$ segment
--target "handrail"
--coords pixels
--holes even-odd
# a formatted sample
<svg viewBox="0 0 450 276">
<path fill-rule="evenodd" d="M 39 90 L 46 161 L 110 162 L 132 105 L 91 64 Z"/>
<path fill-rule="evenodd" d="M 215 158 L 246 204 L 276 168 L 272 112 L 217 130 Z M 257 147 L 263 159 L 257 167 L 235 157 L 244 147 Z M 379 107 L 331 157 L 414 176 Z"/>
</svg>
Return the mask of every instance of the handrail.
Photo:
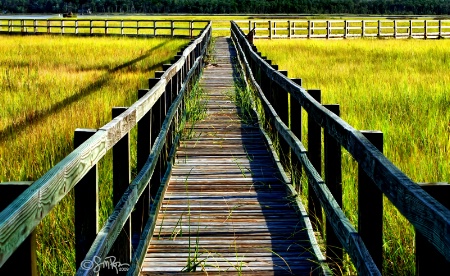
<svg viewBox="0 0 450 276">
<path fill-rule="evenodd" d="M 343 147 L 349 152 L 368 176 L 376 185 L 398 209 L 413 225 L 446 259 L 450 261 L 450 211 L 433 198 L 396 167 L 359 132 L 343 120 L 328 110 L 311 97 L 304 89 L 274 69 L 257 54 L 246 40 L 243 33 L 236 23 L 232 22 L 232 31 L 236 37 L 237 43 L 241 45 L 243 49 L 241 54 L 245 55 L 251 64 L 258 70 L 257 74 L 265 74 L 269 80 L 273 82 L 291 95 L 291 101 L 297 101 L 320 126 Z M 275 115 L 275 126 L 283 138 L 303 164 L 309 179 L 315 182 L 314 189 L 321 202 L 328 213 L 335 214 L 340 212 L 335 209 L 333 197 L 325 190 L 324 183 L 317 172 L 313 169 L 306 156 L 306 151 L 298 139 L 279 118 Z M 359 240 L 355 235 L 345 235 L 341 233 L 337 233 L 343 246 L 352 239 Z M 355 252 L 346 248 L 348 252 L 357 264 L 358 271 L 362 271 L 358 266 L 359 261 L 366 261 L 365 259 L 355 260 L 355 253 L 364 253 L 363 251 Z"/>
<path fill-rule="evenodd" d="M 168 111 L 160 132 L 156 139 L 146 163 L 140 172 L 127 189 L 112 213 L 108 219 L 106 224 L 98 234 L 91 248 L 83 262 L 93 264 L 98 257 L 102 260 L 106 257 L 113 244 L 115 239 L 125 223 L 138 199 L 145 187 L 149 182 L 155 169 L 160 154 L 169 131 L 169 126 L 172 121 L 181 102 L 185 95 L 187 88 L 187 83 L 192 77 L 195 71 L 201 66 L 201 62 L 207 46 L 211 32 L 211 25 L 208 25 L 203 34 L 199 39 L 205 39 L 202 49 L 194 64 L 190 70 L 182 87 L 176 99 L 171 106 Z M 90 266 L 85 267 L 81 266 L 77 272 L 77 275 L 91 275 L 94 267 Z M 160 204 L 159 200 L 155 200 L 152 209 Z M 148 240 L 147 234 L 144 232 L 142 239 Z M 168 172 L 171 170 L 171 161 L 169 160 Z M 156 221 L 155 216 L 151 218 Z M 173 146 L 176 148 L 176 142 Z M 141 251 L 145 254 L 145 250 Z M 135 265 L 138 262 L 134 261 Z M 142 258 L 139 260 L 142 262 Z"/>
<path fill-rule="evenodd" d="M 165 91 L 166 87 L 177 73 L 184 68 L 190 69 L 194 61 L 190 61 L 193 53 L 196 59 L 201 53 L 201 49 L 205 47 L 211 33 L 211 21 L 196 40 L 184 50 L 182 56 L 169 68 L 165 72 L 157 83 L 149 89 L 147 93 L 120 115 L 99 129 L 93 136 L 83 143 L 36 181 L 0 213 L 0 266 L 2 266 L 5 262 L 24 240 L 59 201 L 63 199 L 67 194 L 108 151 L 138 123 L 150 110 Z M 136 188 L 136 180 L 124 196 L 128 196 L 131 201 L 138 198 L 141 190 Z M 138 176 L 139 181 L 148 180 L 151 176 L 148 169 L 142 169 Z M 132 210 L 132 206 L 126 205 L 127 212 Z M 158 140 L 157 147 L 161 147 L 162 140 Z M 146 181 L 138 187 L 140 188 L 149 182 Z M 186 67 L 185 62 L 192 63 Z M 120 201 L 118 206 L 126 202 Z"/>
<path fill-rule="evenodd" d="M 13 33 L 28 34 L 60 34 L 83 35 L 116 35 L 139 36 L 175 36 L 175 31 L 178 30 L 186 31 L 181 34 L 177 34 L 177 36 L 186 36 L 193 37 L 193 31 L 200 31 L 204 29 L 204 25 L 207 25 L 209 21 L 205 20 L 174 20 L 136 19 L 79 19 L 75 18 L 47 19 L 8 18 L 6 19 L 0 19 L 0 33 L 15 34 Z M 170 33 L 158 33 L 158 30 L 170 30 Z M 194 23 L 203 23 L 201 27 L 195 27 Z"/>
<path fill-rule="evenodd" d="M 375 37 L 410 38 L 441 38 L 450 37 L 450 20 L 446 19 L 427 19 L 423 20 L 413 19 L 385 19 L 381 20 L 367 19 L 362 19 L 358 20 L 352 19 L 347 20 L 341 19 L 316 19 L 312 20 L 300 19 L 294 19 L 290 20 L 282 19 L 270 19 L 266 20 L 236 20 L 235 22 L 243 28 L 246 32 L 254 28 L 256 31 L 255 38 L 327 38 Z"/>
</svg>

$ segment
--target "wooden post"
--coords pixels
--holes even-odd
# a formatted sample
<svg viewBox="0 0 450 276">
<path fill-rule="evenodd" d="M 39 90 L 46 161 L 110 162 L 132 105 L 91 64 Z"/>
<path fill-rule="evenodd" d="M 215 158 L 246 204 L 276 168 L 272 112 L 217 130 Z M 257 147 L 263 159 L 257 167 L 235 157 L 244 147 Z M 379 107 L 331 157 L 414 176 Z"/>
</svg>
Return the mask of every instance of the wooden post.
<svg viewBox="0 0 450 276">
<path fill-rule="evenodd" d="M 362 20 L 362 32 L 361 36 L 364 37 L 365 35 L 365 29 L 366 31 L 365 24 L 365 20 Z"/>
<path fill-rule="evenodd" d="M 326 22 L 326 39 L 329 39 L 330 35 L 330 26 L 331 28 L 330 23 L 330 22 L 328 19 Z"/>
<path fill-rule="evenodd" d="M 94 21 L 90 20 L 90 33 L 92 36 L 93 32 L 93 22 Z"/>
<path fill-rule="evenodd" d="M 338 204 L 342 207 L 342 184 L 341 145 L 329 134 L 325 131 L 324 136 L 324 155 L 325 177 L 325 182 L 331 193 Z M 333 230 L 332 226 L 328 219 L 326 221 L 326 254 L 331 268 L 336 275 L 340 275 L 341 273 L 343 258 L 343 251 L 342 246 Z M 338 116 L 340 116 L 340 112 L 339 105 L 335 104 L 333 105 L 325 105 L 323 106 Z"/>
<path fill-rule="evenodd" d="M 344 38 L 346 39 L 348 35 L 348 24 L 347 20 L 344 20 Z"/>
<path fill-rule="evenodd" d="M 105 20 L 104 29 L 105 27 L 105 34 L 108 34 L 108 20 Z"/>
<path fill-rule="evenodd" d="M 91 245 L 94 241 L 98 231 L 98 174 L 97 165 L 94 165 L 78 183 L 74 188 L 75 194 L 75 238 L 76 260 L 76 268 L 78 268 L 86 255 Z M 76 129 L 74 135 L 74 147 L 76 148 L 87 140 L 96 133 L 96 130 L 90 129 Z"/>
<path fill-rule="evenodd" d="M 189 26 L 190 30 L 190 36 L 192 39 L 193 35 L 193 22 L 191 19 L 190 24 L 190 28 Z"/>
<path fill-rule="evenodd" d="M 0 275 L 29 275 L 34 276 L 38 275 L 37 271 L 36 244 L 36 230 L 33 230 L 30 234 L 14 252 L 3 265 L 0 269 Z M 10 182 L 0 183 L 0 212 L 11 203 L 34 182 L 25 181 L 27 182 Z"/>
<path fill-rule="evenodd" d="M 397 21 L 395 20 L 393 20 L 394 26 L 394 38 L 397 38 Z"/>
<path fill-rule="evenodd" d="M 296 33 L 295 34 L 296 28 L 296 22 L 291 23 L 293 24 L 292 29 L 292 34 L 295 35 Z"/>
<path fill-rule="evenodd" d="M 310 34 L 313 35 L 314 35 L 314 21 L 311 21 L 311 26 L 310 27 L 311 31 Z"/>
<path fill-rule="evenodd" d="M 273 35 L 276 36 L 277 29 L 276 24 L 278 22 L 273 22 Z"/>
<path fill-rule="evenodd" d="M 174 34 L 174 22 L 175 21 L 171 20 L 171 35 L 173 38 Z"/>
<path fill-rule="evenodd" d="M 428 29 L 427 31 L 428 27 L 427 29 L 428 21 L 426 20 L 424 20 L 424 39 L 427 39 L 428 37 Z"/>
<path fill-rule="evenodd" d="M 274 84 L 276 85 L 275 93 L 273 99 L 277 102 L 276 105 L 277 108 L 276 111 L 283 123 L 289 128 L 289 93 L 278 85 Z M 280 140 L 280 147 L 282 152 L 281 159 L 286 168 L 290 167 L 290 161 L 291 151 L 289 146 L 287 142 L 280 136 L 279 142 Z M 288 71 L 284 71 L 280 70 L 279 72 L 286 77 L 288 76 Z"/>
<path fill-rule="evenodd" d="M 78 34 L 79 33 L 78 26 L 78 19 L 75 23 L 75 33 Z"/>
<path fill-rule="evenodd" d="M 25 26 L 24 20 L 20 20 L 21 24 L 21 32 L 25 32 L 25 29 L 24 24 Z"/>
<path fill-rule="evenodd" d="M 48 21 L 47 19 L 47 33 L 51 33 L 51 21 Z"/>
<path fill-rule="evenodd" d="M 375 184 L 359 166 L 358 169 L 358 231 L 370 254 L 374 262 L 380 271 L 382 270 L 382 247 L 383 243 L 382 239 L 383 207 L 383 198 L 382 193 Z M 383 133 L 379 131 L 360 131 L 380 152 L 383 152 Z"/>
<path fill-rule="evenodd" d="M 289 117 L 290 124 L 289 126 L 294 135 L 302 142 L 302 107 L 298 101 L 294 97 L 290 97 L 290 106 L 289 110 L 290 110 L 289 114 L 290 118 Z M 302 171 L 302 167 L 297 157 L 291 158 L 293 171 L 295 168 L 299 173 L 299 179 Z M 300 86 L 302 86 L 302 79 L 290 79 L 295 83 Z M 298 185 L 296 188 L 297 192 L 301 193 L 301 185 Z M 300 184 L 299 182 L 295 184 Z"/>
<path fill-rule="evenodd" d="M 443 38 L 442 35 L 442 20 L 439 20 L 438 22 L 439 26 L 438 24 L 439 31 L 438 29 L 439 34 L 439 38 Z"/>
<path fill-rule="evenodd" d="M 288 37 L 290 40 L 291 36 L 291 23 L 289 19 L 288 21 Z"/>
<path fill-rule="evenodd" d="M 416 245 L 416 276 L 429 275 L 435 275 L 442 274 L 443 271 L 450 271 L 450 262 L 447 261 L 444 256 L 437 251 L 434 246 L 429 243 L 423 235 L 416 231 L 415 241 Z M 418 183 L 424 190 L 447 208 L 450 209 L 450 185 L 447 183 Z"/>
<path fill-rule="evenodd" d="M 308 157 L 311 163 L 318 173 L 321 176 L 322 160 L 321 128 L 309 115 L 308 115 Z M 322 208 L 320 202 L 318 198 L 313 191 L 312 184 L 308 182 L 308 211 L 310 219 L 314 229 L 321 232 L 319 228 L 323 226 L 322 223 Z M 321 102 L 321 90 L 308 90 L 308 92 L 317 102 Z"/>
<path fill-rule="evenodd" d="M 128 132 L 114 145 L 112 150 L 113 158 L 113 205 L 115 206 L 120 200 L 130 183 L 131 179 L 130 156 L 130 136 Z M 110 256 L 114 256 L 119 263 L 130 263 L 132 254 L 131 239 L 131 217 L 125 223 L 122 230 L 119 234 L 110 252 Z M 128 109 L 125 107 L 114 107 L 112 110 L 112 120 Z M 107 273 L 110 268 L 103 268 L 107 269 Z"/>
<path fill-rule="evenodd" d="M 381 36 L 382 29 L 382 25 L 381 20 L 378 20 L 378 34 L 377 35 L 379 39 Z"/>
<path fill-rule="evenodd" d="M 35 18 L 33 21 L 34 33 L 37 33 L 38 29 L 37 28 L 37 21 Z"/>
<path fill-rule="evenodd" d="M 153 21 L 153 36 L 156 36 L 157 32 L 157 21 Z"/>
<path fill-rule="evenodd" d="M 63 20 L 61 20 L 60 29 L 61 29 L 61 33 L 64 34 L 65 32 L 65 27 L 64 29 L 65 25 L 65 21 Z"/>
<path fill-rule="evenodd" d="M 409 38 L 412 38 L 413 36 L 413 21 L 411 20 L 409 20 Z"/>
<path fill-rule="evenodd" d="M 124 35 L 124 23 L 122 19 L 121 22 L 121 35 Z"/>
<path fill-rule="evenodd" d="M 272 39 L 272 21 L 271 20 L 267 21 L 269 22 L 269 39 Z"/>
<path fill-rule="evenodd" d="M 248 31 L 249 33 L 251 30 L 251 20 L 249 20 Z"/>
</svg>

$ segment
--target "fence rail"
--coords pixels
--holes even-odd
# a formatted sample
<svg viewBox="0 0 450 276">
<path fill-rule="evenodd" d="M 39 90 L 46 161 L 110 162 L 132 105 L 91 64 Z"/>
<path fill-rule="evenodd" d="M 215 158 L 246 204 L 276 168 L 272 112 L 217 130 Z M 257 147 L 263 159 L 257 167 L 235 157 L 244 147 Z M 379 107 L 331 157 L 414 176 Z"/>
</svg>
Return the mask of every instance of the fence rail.
<svg viewBox="0 0 450 276">
<path fill-rule="evenodd" d="M 420 264 L 438 271 L 446 267 L 450 259 L 450 211 L 391 163 L 382 153 L 382 134 L 378 132 L 359 132 L 339 117 L 339 105 L 321 105 L 320 100 L 320 90 L 306 90 L 301 87 L 301 79 L 287 79 L 287 71 L 278 71 L 277 65 L 271 65 L 271 61 L 263 58 L 255 46 L 250 44 L 243 32 L 236 23 L 232 22 L 232 37 L 237 47 L 244 71 L 250 85 L 254 90 L 263 107 L 265 113 L 267 128 L 274 130 L 280 144 L 280 154 L 286 160 L 291 155 L 291 163 L 285 162 L 286 168 L 292 164 L 305 173 L 308 179 L 309 190 L 308 197 L 308 212 L 317 231 L 318 224 L 322 225 L 321 209 L 325 209 L 326 217 L 327 257 L 334 265 L 342 261 L 342 248 L 347 251 L 360 275 L 380 275 L 382 260 L 382 204 L 383 194 L 393 203 L 423 237 L 423 242 L 436 251 L 443 261 L 438 263 L 425 257 Z M 359 164 L 358 232 L 354 228 L 341 210 L 342 204 L 341 169 L 341 147 L 345 148 Z M 308 152 L 301 142 L 301 113 L 303 108 L 308 114 Z M 321 176 L 322 150 L 323 148 L 325 169 L 324 168 L 325 182 Z M 416 256 L 428 256 L 430 252 L 416 252 Z M 323 145 L 321 135 L 322 127 L 324 131 Z M 430 272 L 426 270 L 417 268 L 417 271 Z M 448 192 L 450 185 L 444 185 Z"/>
<path fill-rule="evenodd" d="M 97 130 L 76 129 L 74 138 L 75 150 L 37 180 L 0 212 L 0 271 L 4 274 L 10 274 L 14 272 L 2 270 L 5 263 L 41 221 L 71 190 L 75 188 L 75 223 L 76 265 L 79 275 L 91 274 L 95 268 L 92 264 L 98 263 L 98 258 L 104 259 L 110 250 L 115 250 L 117 261 L 135 264 L 142 259 L 140 253 L 133 254 L 138 260 L 131 260 L 131 237 L 140 237 L 149 215 L 150 195 L 154 197 L 158 191 L 159 186 L 166 170 L 170 170 L 171 162 L 168 154 L 177 143 L 176 133 L 184 108 L 184 97 L 190 91 L 191 83 L 200 73 L 203 63 L 203 58 L 211 36 L 211 23 L 209 23 L 198 37 L 176 56 L 172 64 L 165 64 L 162 71 L 157 71 L 155 79 L 149 79 L 149 89 L 139 90 L 139 100 L 129 107 L 113 109 L 113 120 Z M 98 186 L 97 163 L 111 149 L 113 153 L 113 185 L 115 209 L 101 230 L 97 230 L 98 218 Z M 130 176 L 130 131 L 137 126 L 137 177 L 131 181 Z M 25 266 L 19 257 L 15 266 Z M 129 274 L 136 273 L 130 269 Z"/>
<path fill-rule="evenodd" d="M 210 22 L 201 20 L 151 20 L 108 19 L 0 19 L 0 33 L 41 34 L 62 34 L 85 35 L 125 35 L 130 36 L 134 35 L 139 36 L 188 36 L 190 37 L 197 36 L 200 32 Z"/>
<path fill-rule="evenodd" d="M 254 38 L 266 38 L 270 39 L 277 38 L 326 38 L 324 39 L 339 38 L 373 37 L 384 38 L 421 38 L 425 39 L 450 37 L 450 20 L 400 20 L 263 20 L 235 21 L 242 29 L 248 32 L 254 28 L 255 34 Z"/>
</svg>

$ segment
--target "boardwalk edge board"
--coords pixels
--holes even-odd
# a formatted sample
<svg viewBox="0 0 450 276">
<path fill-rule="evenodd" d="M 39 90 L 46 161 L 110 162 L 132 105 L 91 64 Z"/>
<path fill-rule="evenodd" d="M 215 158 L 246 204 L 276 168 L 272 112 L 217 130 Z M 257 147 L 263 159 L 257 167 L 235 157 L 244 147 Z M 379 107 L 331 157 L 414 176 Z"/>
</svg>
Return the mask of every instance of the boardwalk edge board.
<svg viewBox="0 0 450 276">
<path fill-rule="evenodd" d="M 51 210 L 105 154 L 125 135 L 127 130 L 133 128 L 146 112 L 150 110 L 156 101 L 162 94 L 171 77 L 182 68 L 187 57 L 204 41 L 205 37 L 211 30 L 211 23 L 209 23 L 200 36 L 183 51 L 183 56 L 165 72 L 158 83 L 143 97 L 136 102 L 122 114 L 101 128 L 90 138 L 57 164 L 40 178 L 0 213 L 0 267 Z"/>
<path fill-rule="evenodd" d="M 306 150 L 301 142 L 287 127 L 281 120 L 264 95 L 261 89 L 257 83 L 251 71 L 246 58 L 238 41 L 237 35 L 243 35 L 238 28 L 234 25 L 232 36 L 239 51 L 243 56 L 241 57 L 244 71 L 246 71 L 247 75 L 261 100 L 265 110 L 272 118 L 278 131 L 289 144 L 298 158 L 302 163 L 308 178 L 313 184 L 314 191 L 319 198 L 328 218 L 333 228 L 341 243 L 353 260 L 358 271 L 362 275 L 381 275 L 372 259 L 359 235 L 345 216 L 342 210 L 334 199 L 331 193 L 320 176 L 311 164 L 306 155 Z M 246 42 L 245 38 L 241 37 L 242 40 Z"/>
</svg>

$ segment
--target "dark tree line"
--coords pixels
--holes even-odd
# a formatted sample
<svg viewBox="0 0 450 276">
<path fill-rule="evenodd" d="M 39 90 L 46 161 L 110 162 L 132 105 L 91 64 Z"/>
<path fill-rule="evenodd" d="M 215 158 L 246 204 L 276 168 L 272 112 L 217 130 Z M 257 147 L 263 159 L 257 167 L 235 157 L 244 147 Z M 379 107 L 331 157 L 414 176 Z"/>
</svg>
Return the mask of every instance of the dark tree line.
<svg viewBox="0 0 450 276">
<path fill-rule="evenodd" d="M 317 14 L 324 13 L 378 14 L 431 14 L 435 15 L 450 14 L 450 1 L 446 0 L 0 0 L 0 11 L 11 13 L 48 13 L 77 12 L 82 9 L 89 9 L 95 13 L 111 13 L 115 12 L 136 13 L 212 13 L 216 14 L 227 13 L 244 13 L 248 14 L 277 13 L 289 14 L 298 13 L 306 14 L 311 13 Z"/>
</svg>

